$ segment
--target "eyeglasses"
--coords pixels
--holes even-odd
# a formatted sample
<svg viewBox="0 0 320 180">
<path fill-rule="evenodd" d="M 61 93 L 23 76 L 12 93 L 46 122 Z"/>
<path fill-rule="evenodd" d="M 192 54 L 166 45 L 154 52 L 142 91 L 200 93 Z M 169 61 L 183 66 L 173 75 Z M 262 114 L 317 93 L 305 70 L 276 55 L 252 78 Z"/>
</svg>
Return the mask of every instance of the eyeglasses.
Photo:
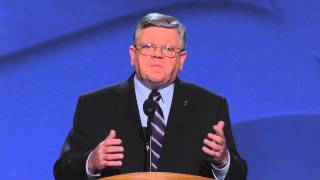
<svg viewBox="0 0 320 180">
<path fill-rule="evenodd" d="M 148 43 L 144 44 L 137 44 L 133 46 L 140 51 L 140 54 L 145 55 L 153 55 L 158 47 L 155 44 L 151 43 Z M 182 51 L 181 49 L 173 47 L 174 46 L 166 45 L 162 45 L 161 47 L 160 45 L 161 53 L 164 57 L 172 58 L 176 57 L 177 52 L 178 53 L 181 53 Z"/>
</svg>

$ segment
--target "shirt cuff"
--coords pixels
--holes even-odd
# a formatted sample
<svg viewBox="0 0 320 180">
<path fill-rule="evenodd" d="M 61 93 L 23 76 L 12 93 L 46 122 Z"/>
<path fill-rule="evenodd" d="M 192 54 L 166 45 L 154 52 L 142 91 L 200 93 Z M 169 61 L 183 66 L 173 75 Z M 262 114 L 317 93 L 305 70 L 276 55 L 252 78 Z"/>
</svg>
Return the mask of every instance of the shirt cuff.
<svg viewBox="0 0 320 180">
<path fill-rule="evenodd" d="M 231 163 L 229 162 L 231 161 L 229 151 L 227 151 L 228 156 L 228 160 L 227 163 L 224 167 L 220 168 L 212 163 L 211 162 L 212 168 L 212 172 L 216 180 L 224 180 L 224 179 L 227 174 Z"/>
<path fill-rule="evenodd" d="M 86 173 L 89 180 L 96 179 L 96 177 L 98 177 L 102 175 L 99 173 L 93 174 L 89 171 L 88 166 L 88 162 L 92 154 L 92 152 L 91 152 L 88 157 L 86 161 Z"/>
</svg>

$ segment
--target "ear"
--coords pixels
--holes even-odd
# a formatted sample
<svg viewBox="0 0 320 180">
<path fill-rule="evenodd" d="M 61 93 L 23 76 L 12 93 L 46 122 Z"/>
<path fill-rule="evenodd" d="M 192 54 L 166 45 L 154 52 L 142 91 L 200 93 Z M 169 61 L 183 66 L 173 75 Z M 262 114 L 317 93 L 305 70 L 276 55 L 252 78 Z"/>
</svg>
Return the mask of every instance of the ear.
<svg viewBox="0 0 320 180">
<path fill-rule="evenodd" d="M 134 66 L 135 60 L 135 56 L 136 50 L 134 46 L 132 45 L 129 46 L 130 61 L 131 65 Z"/>
<path fill-rule="evenodd" d="M 187 57 L 187 53 L 188 52 L 184 51 L 180 53 L 179 62 L 180 60 L 180 72 L 182 70 Z"/>
</svg>

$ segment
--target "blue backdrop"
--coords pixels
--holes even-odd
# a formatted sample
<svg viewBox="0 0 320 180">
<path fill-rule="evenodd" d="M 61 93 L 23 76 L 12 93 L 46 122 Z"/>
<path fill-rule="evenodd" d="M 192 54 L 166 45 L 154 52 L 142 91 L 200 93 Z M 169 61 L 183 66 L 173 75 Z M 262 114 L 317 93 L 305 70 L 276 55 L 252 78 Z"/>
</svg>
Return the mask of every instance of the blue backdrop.
<svg viewBox="0 0 320 180">
<path fill-rule="evenodd" d="M 235 138 L 241 154 L 247 160 L 249 168 L 249 180 L 288 179 L 292 180 L 309 179 L 320 179 L 320 175 L 317 171 L 320 166 L 320 130 L 320 1 L 309 0 L 304 1 L 290 0 L 172 0 L 153 1 L 147 0 L 134 1 L 126 0 L 68 0 L 44 0 L 40 1 L 20 0 L 0 0 L 0 179 L 53 179 L 52 170 L 54 162 L 59 155 L 62 144 L 72 124 L 72 120 L 78 96 L 108 84 L 125 80 L 133 70 L 129 61 L 128 48 L 132 41 L 132 32 L 135 24 L 145 13 L 156 12 L 174 15 L 187 26 L 187 44 L 188 58 L 184 69 L 180 76 L 181 78 L 201 85 L 227 98 L 229 103 Z"/>
</svg>

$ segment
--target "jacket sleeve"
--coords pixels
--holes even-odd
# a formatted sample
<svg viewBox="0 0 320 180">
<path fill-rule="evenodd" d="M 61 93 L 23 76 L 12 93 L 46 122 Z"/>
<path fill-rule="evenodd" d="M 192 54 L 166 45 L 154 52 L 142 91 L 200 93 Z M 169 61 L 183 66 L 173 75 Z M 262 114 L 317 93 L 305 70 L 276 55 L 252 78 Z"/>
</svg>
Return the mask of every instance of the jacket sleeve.
<svg viewBox="0 0 320 180">
<path fill-rule="evenodd" d="M 224 133 L 226 139 L 227 147 L 229 151 L 230 155 L 230 163 L 231 163 L 227 174 L 225 178 L 225 180 L 245 180 L 247 176 L 247 165 L 245 160 L 241 159 L 241 158 L 237 150 L 232 133 L 229 114 L 228 105 L 226 99 L 223 99 L 220 108 L 218 116 L 218 121 L 220 121 L 221 120 L 225 122 Z"/>
<path fill-rule="evenodd" d="M 80 96 L 80 98 L 76 110 L 73 123 L 73 127 L 69 133 L 65 141 L 59 158 L 56 162 L 54 166 L 54 173 L 55 179 L 59 180 L 76 179 L 82 180 L 87 178 L 86 169 L 86 161 L 89 155 L 93 148 L 90 142 L 89 136 L 90 132 L 86 125 L 87 114 L 86 102 L 85 104 Z"/>
</svg>

